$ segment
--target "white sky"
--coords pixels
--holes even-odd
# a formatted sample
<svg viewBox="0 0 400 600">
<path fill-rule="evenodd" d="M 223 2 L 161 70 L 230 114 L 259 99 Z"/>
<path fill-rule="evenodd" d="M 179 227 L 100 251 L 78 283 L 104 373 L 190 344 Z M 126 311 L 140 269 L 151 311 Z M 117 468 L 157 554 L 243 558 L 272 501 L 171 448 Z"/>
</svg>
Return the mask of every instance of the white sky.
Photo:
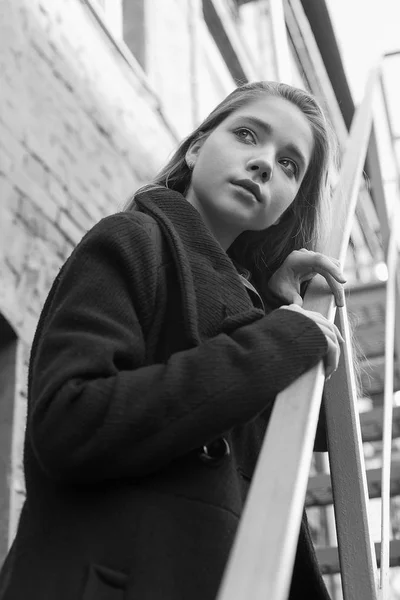
<svg viewBox="0 0 400 600">
<path fill-rule="evenodd" d="M 362 100 L 366 81 L 371 68 L 376 65 L 385 52 L 400 51 L 400 0 L 326 0 L 339 45 L 350 88 L 356 105 Z M 375 95 L 374 114 L 382 174 L 385 182 L 386 200 L 389 212 L 400 207 L 397 184 L 397 168 L 393 153 L 383 103 L 382 96 L 379 92 Z M 395 143 L 397 151 L 397 165 L 400 165 L 400 54 L 398 56 L 385 58 L 383 64 L 384 81 L 388 99 L 390 118 L 394 134 L 399 137 Z M 400 226 L 399 228 L 399 244 L 400 242 Z M 398 223 L 398 216 L 394 219 Z"/>
<path fill-rule="evenodd" d="M 350 86 L 356 103 L 361 100 L 368 72 L 374 63 L 384 52 L 400 50 L 400 0 L 327 0 L 328 6 L 339 43 Z M 400 56 L 385 59 L 384 69 L 386 85 L 390 96 L 392 116 L 396 130 L 400 135 Z"/>
</svg>

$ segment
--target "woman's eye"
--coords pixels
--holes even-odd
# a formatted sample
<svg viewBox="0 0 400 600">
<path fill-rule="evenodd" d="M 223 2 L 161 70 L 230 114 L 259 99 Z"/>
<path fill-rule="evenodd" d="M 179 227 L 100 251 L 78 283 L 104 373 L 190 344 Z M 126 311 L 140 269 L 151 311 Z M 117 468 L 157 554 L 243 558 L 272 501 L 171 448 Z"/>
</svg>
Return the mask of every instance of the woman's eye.
<svg viewBox="0 0 400 600">
<path fill-rule="evenodd" d="M 250 130 L 246 128 L 240 128 L 234 131 L 235 134 L 238 138 L 247 143 L 254 143 L 256 142 L 256 138 L 254 133 Z"/>
<path fill-rule="evenodd" d="M 286 171 L 287 171 L 294 176 L 298 176 L 298 168 L 297 164 L 293 161 L 289 159 L 284 159 L 280 161 Z"/>
</svg>

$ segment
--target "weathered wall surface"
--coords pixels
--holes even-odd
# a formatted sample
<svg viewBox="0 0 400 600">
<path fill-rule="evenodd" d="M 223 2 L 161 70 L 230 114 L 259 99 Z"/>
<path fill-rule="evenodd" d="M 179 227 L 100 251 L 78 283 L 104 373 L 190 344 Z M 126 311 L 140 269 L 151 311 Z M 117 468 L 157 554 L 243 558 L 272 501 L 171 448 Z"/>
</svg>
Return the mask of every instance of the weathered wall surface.
<svg viewBox="0 0 400 600">
<path fill-rule="evenodd" d="M 0 313 L 14 331 L 18 341 L 15 365 L 16 383 L 12 442 L 9 452 L 9 475 L 0 490 L 9 489 L 10 495 L 9 537 L 13 537 L 24 493 L 24 481 L 21 463 L 26 407 L 27 368 L 31 342 L 40 312 L 54 277 L 76 244 L 90 227 L 102 217 L 120 209 L 129 195 L 142 184 L 148 181 L 166 160 L 180 138 L 193 128 L 196 111 L 200 119 L 235 86 L 234 82 L 199 12 L 196 16 L 199 46 L 194 56 L 190 28 L 194 26 L 187 11 L 188 2 L 181 0 L 146 0 L 156 16 L 147 28 L 148 75 L 127 63 L 94 16 L 84 0 L 0 0 Z M 196 69 L 196 85 L 192 85 L 193 68 Z"/>
<path fill-rule="evenodd" d="M 1 78 L 0 109 L 0 311 L 15 330 L 20 342 L 20 364 L 14 417 L 19 423 L 15 438 L 10 483 L 12 487 L 12 530 L 14 528 L 24 489 L 21 461 L 29 348 L 39 314 L 51 284 L 59 268 L 86 230 L 102 217 L 118 210 L 129 194 L 141 184 L 148 181 L 173 148 L 176 139 L 157 110 L 156 101 L 119 55 L 86 7 L 78 1 L 36 0 L 1 0 L 0 62 Z"/>
</svg>

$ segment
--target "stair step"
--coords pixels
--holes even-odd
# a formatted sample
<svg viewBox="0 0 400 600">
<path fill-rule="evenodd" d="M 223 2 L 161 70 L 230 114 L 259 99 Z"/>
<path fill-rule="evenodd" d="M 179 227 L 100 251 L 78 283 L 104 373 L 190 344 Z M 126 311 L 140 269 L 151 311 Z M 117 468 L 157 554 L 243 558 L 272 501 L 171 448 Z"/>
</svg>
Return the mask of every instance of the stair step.
<svg viewBox="0 0 400 600">
<path fill-rule="evenodd" d="M 331 479 L 329 474 L 319 474 L 309 478 L 305 503 L 307 507 L 314 506 L 324 506 L 332 504 L 332 494 Z M 368 494 L 370 499 L 381 497 L 381 468 L 375 469 L 367 469 Z M 397 461 L 392 463 L 391 470 L 391 477 L 390 492 L 391 496 L 396 496 L 400 495 L 400 462 Z"/>
<path fill-rule="evenodd" d="M 384 356 L 384 338 L 385 316 L 386 284 L 382 282 L 362 284 L 349 288 L 346 297 L 347 307 L 355 335 L 365 357 L 369 359 L 375 356 Z"/>
<path fill-rule="evenodd" d="M 360 414 L 360 419 L 362 434 L 362 438 L 364 442 L 369 442 L 382 440 L 383 411 L 381 407 Z M 396 438 L 400 437 L 400 406 L 395 406 L 393 409 L 393 420 L 392 437 Z"/>
<path fill-rule="evenodd" d="M 331 547 L 329 548 L 317 548 L 316 551 L 318 561 L 322 574 L 327 575 L 340 573 L 339 556 L 337 547 Z M 400 566 L 400 540 L 396 539 L 390 542 L 390 567 L 395 567 Z M 374 544 L 378 568 L 380 565 L 380 549 L 381 545 L 379 542 Z"/>
<path fill-rule="evenodd" d="M 367 359 L 361 365 L 361 377 L 362 387 L 366 396 L 380 396 L 384 388 L 384 372 L 385 362 L 384 358 L 386 282 L 371 282 L 366 284 L 358 284 L 347 289 L 346 300 L 349 316 L 357 343 L 361 350 L 361 354 Z M 394 390 L 400 390 L 400 358 L 395 356 Z"/>
<path fill-rule="evenodd" d="M 383 394 L 384 387 L 385 367 L 385 358 L 383 354 L 382 355 L 371 357 L 367 361 L 361 362 L 360 369 L 361 367 L 361 385 L 365 395 L 368 396 L 378 396 Z M 394 367 L 394 373 L 393 390 L 397 392 L 400 388 L 400 368 L 399 361 L 396 357 Z M 362 342 L 360 342 L 362 348 Z"/>
</svg>

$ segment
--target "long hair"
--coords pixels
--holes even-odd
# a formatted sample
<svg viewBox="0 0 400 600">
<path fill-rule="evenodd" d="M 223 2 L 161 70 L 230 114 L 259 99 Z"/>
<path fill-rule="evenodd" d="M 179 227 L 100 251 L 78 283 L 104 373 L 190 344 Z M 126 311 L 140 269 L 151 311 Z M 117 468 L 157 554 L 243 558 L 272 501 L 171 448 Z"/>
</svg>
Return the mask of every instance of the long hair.
<svg viewBox="0 0 400 600">
<path fill-rule="evenodd" d="M 266 295 L 268 279 L 293 250 L 304 248 L 311 250 L 318 250 L 325 239 L 330 221 L 331 179 L 337 165 L 337 142 L 323 111 L 314 97 L 303 90 L 282 83 L 261 81 L 241 85 L 229 94 L 179 146 L 169 161 L 153 179 L 152 184 L 145 186 L 149 190 L 154 186 L 164 186 L 186 195 L 191 182 L 192 173 L 186 162 L 186 153 L 193 142 L 208 135 L 235 111 L 264 96 L 280 97 L 289 101 L 299 108 L 309 121 L 313 132 L 314 146 L 309 166 L 296 197 L 290 206 L 281 217 L 278 223 L 262 231 L 245 231 L 234 241 L 227 252 L 230 257 L 250 272 L 254 283 L 262 295 Z M 135 206 L 134 198 L 126 205 L 125 210 L 130 210 Z"/>
</svg>

